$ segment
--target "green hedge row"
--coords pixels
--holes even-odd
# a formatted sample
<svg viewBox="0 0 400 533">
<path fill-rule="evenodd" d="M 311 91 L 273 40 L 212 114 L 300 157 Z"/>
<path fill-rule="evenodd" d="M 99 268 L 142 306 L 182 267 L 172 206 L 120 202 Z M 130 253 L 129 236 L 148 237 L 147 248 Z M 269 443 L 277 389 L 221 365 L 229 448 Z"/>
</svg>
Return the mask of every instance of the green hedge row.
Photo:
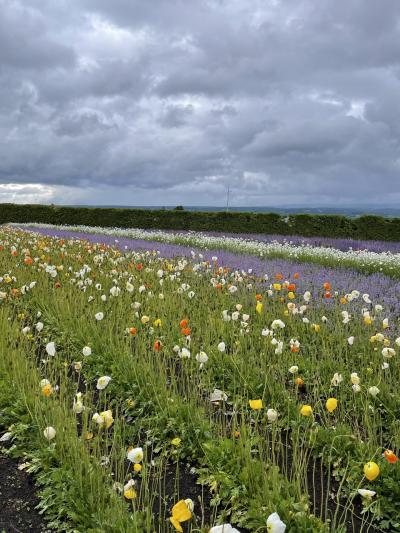
<svg viewBox="0 0 400 533">
<path fill-rule="evenodd" d="M 369 215 L 353 218 L 337 215 L 320 215 L 300 214 L 287 216 L 274 213 L 229 212 L 202 212 L 178 210 L 155 210 L 120 208 L 65 207 L 49 205 L 32 205 L 0 204 L 0 223 L 17 222 L 34 222 L 54 224 L 99 226 L 108 227 L 135 227 L 149 229 L 163 229 L 251 233 L 314 236 L 338 238 L 353 238 L 371 240 L 400 241 L 400 218 L 387 218 Z"/>
</svg>

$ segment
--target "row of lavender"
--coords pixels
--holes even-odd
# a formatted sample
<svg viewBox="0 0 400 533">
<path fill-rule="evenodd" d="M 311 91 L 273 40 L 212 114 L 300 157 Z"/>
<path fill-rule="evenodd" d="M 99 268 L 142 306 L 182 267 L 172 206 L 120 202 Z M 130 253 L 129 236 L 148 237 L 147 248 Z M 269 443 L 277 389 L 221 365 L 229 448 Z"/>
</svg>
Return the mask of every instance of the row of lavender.
<svg viewBox="0 0 400 533">
<path fill-rule="evenodd" d="M 378 273 L 366 275 L 351 269 L 341 268 L 323 268 L 319 265 L 282 259 L 263 259 L 252 255 L 240 254 L 221 249 L 206 250 L 168 243 L 157 242 L 140 239 L 118 238 L 100 233 L 90 233 L 56 229 L 47 227 L 36 227 L 31 230 L 52 237 L 85 239 L 90 242 L 117 245 L 120 249 L 158 251 L 162 257 L 169 258 L 178 256 L 191 257 L 196 257 L 212 262 L 217 258 L 218 265 L 223 265 L 235 270 L 250 272 L 258 277 L 270 282 L 277 273 L 281 273 L 285 279 L 292 279 L 294 273 L 298 273 L 297 285 L 299 290 L 311 290 L 316 299 L 321 293 L 321 288 L 325 282 L 330 282 L 333 291 L 343 295 L 353 291 L 353 296 L 356 300 L 364 295 L 369 295 L 372 301 L 379 300 L 384 304 L 385 316 L 396 320 L 400 315 L 400 280 Z M 335 305 L 334 300 L 325 299 L 324 305 Z"/>
</svg>

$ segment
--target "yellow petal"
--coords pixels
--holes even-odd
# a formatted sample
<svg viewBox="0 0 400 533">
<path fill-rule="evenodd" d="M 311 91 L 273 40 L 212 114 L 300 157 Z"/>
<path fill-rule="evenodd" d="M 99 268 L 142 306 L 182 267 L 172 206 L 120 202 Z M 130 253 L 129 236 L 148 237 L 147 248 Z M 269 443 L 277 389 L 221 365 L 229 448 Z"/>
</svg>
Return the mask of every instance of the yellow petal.
<svg viewBox="0 0 400 533">
<path fill-rule="evenodd" d="M 129 500 L 132 500 L 136 498 L 137 496 L 136 491 L 132 488 L 127 489 L 129 490 L 124 491 L 124 497 Z"/>
<path fill-rule="evenodd" d="M 326 409 L 331 413 L 337 408 L 338 402 L 335 398 L 329 398 L 326 402 Z"/>
<path fill-rule="evenodd" d="M 184 500 L 180 500 L 178 503 L 173 506 L 172 511 L 172 517 L 180 522 L 183 522 L 189 520 L 192 516 L 192 514 L 188 508 L 186 503 Z"/>
<path fill-rule="evenodd" d="M 170 517 L 170 521 L 171 523 L 178 532 L 183 533 L 183 530 L 178 520 L 173 517 Z"/>
<path fill-rule="evenodd" d="M 249 404 L 251 408 L 251 409 L 256 410 L 260 410 L 262 407 L 263 406 L 261 398 L 256 400 L 249 400 Z"/>
</svg>

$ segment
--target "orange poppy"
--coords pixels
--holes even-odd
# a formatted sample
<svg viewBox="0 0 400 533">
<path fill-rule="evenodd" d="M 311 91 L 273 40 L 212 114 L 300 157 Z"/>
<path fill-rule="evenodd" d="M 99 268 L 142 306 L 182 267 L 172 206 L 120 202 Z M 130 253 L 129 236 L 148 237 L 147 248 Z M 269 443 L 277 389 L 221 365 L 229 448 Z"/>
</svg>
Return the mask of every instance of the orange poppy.
<svg viewBox="0 0 400 533">
<path fill-rule="evenodd" d="M 56 282 L 55 284 L 55 288 L 57 289 L 61 287 L 61 283 L 60 282 Z"/>
<path fill-rule="evenodd" d="M 290 291 L 295 291 L 296 287 L 297 286 L 293 283 L 291 283 L 287 285 L 287 290 Z"/>
<path fill-rule="evenodd" d="M 281 273 L 277 273 L 275 276 L 275 277 L 277 280 L 281 280 L 283 279 L 283 275 Z"/>
<path fill-rule="evenodd" d="M 153 345 L 155 350 L 157 351 L 161 350 L 162 345 L 160 341 L 158 340 L 156 340 Z"/>
<path fill-rule="evenodd" d="M 328 299 L 331 298 L 331 294 L 329 291 L 325 293 L 324 297 Z"/>
<path fill-rule="evenodd" d="M 182 328 L 186 328 L 188 326 L 189 320 L 185 318 L 180 321 L 179 326 Z"/>
<path fill-rule="evenodd" d="M 191 331 L 192 330 L 188 327 L 181 329 L 181 334 L 186 336 L 190 335 Z"/>
<path fill-rule="evenodd" d="M 297 377 L 295 380 L 295 385 L 299 387 L 300 387 L 304 386 L 304 381 L 301 377 Z"/>
<path fill-rule="evenodd" d="M 385 450 L 384 454 L 383 454 L 387 461 L 392 464 L 396 463 L 398 461 L 398 457 L 396 456 L 392 450 Z"/>
<path fill-rule="evenodd" d="M 294 279 L 298 279 L 299 277 L 299 273 L 297 272 L 295 273 L 294 273 L 293 277 Z"/>
<path fill-rule="evenodd" d="M 138 263 L 137 265 L 136 263 L 136 269 L 139 271 L 141 271 L 143 267 L 142 263 Z"/>
<path fill-rule="evenodd" d="M 135 336 L 137 332 L 137 328 L 133 327 L 132 326 L 129 330 L 130 335 L 134 336 L 134 334 Z"/>
<path fill-rule="evenodd" d="M 299 347 L 294 345 L 290 347 L 290 349 L 292 353 L 298 353 L 299 351 Z"/>
<path fill-rule="evenodd" d="M 255 298 L 257 301 L 261 301 L 262 299 L 262 295 L 260 294 L 256 294 Z"/>
<path fill-rule="evenodd" d="M 29 266 L 32 265 L 33 261 L 31 257 L 30 256 L 26 256 L 24 260 L 25 265 Z"/>
<path fill-rule="evenodd" d="M 323 286 L 326 291 L 330 291 L 331 290 L 331 286 L 329 282 L 325 282 L 323 285 Z"/>
<path fill-rule="evenodd" d="M 217 283 L 215 286 L 216 289 L 222 289 L 222 284 L 221 283 Z"/>
</svg>

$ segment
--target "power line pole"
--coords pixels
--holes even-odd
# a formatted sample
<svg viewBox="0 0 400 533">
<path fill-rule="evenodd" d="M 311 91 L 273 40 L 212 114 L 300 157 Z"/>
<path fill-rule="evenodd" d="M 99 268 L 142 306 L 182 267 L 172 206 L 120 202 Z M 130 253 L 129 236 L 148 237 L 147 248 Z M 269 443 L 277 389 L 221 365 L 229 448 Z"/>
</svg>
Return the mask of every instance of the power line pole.
<svg viewBox="0 0 400 533">
<path fill-rule="evenodd" d="M 230 188 L 228 185 L 227 192 L 227 197 L 226 210 L 228 213 L 229 209 L 229 198 L 230 192 Z"/>
</svg>

